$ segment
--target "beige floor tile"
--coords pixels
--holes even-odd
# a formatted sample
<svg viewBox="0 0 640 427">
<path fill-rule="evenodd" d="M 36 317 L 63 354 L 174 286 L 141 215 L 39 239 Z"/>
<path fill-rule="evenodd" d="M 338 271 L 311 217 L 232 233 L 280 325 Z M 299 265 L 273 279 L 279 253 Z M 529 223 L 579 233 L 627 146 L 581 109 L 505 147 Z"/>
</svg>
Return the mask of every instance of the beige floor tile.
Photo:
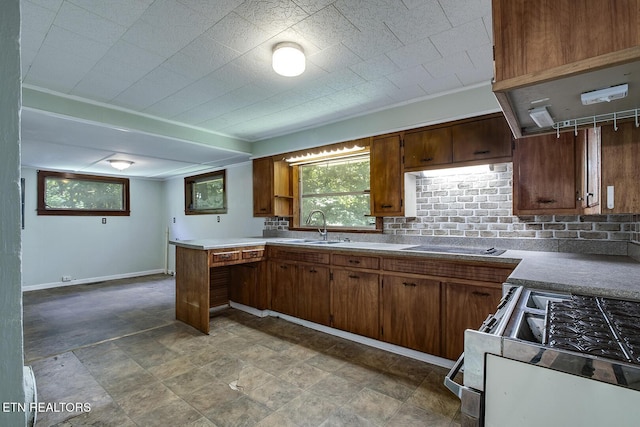
<svg viewBox="0 0 640 427">
<path fill-rule="evenodd" d="M 340 405 L 320 395 L 309 392 L 305 392 L 282 407 L 276 412 L 286 415 L 287 419 L 293 421 L 297 426 L 312 427 L 318 426 L 323 422 L 335 411 L 339 409 Z"/>
<path fill-rule="evenodd" d="M 311 392 L 324 397 L 340 405 L 344 404 L 353 398 L 363 387 L 336 375 L 331 374 L 326 377 L 308 389 Z"/>
<path fill-rule="evenodd" d="M 380 426 L 384 426 L 391 417 L 396 413 L 403 403 L 386 395 L 370 389 L 366 388 L 358 393 L 345 407 L 350 409 L 355 413 L 360 416 L 367 419 L 376 425 Z"/>
<path fill-rule="evenodd" d="M 277 410 L 301 394 L 303 390 L 279 378 L 275 377 L 268 380 L 261 385 L 251 390 L 249 390 L 247 394 L 254 400 L 261 403 L 273 411 Z"/>
<path fill-rule="evenodd" d="M 260 403 L 253 400 L 247 396 L 243 396 L 239 398 L 225 403 L 209 410 L 204 415 L 220 427 L 243 426 L 248 426 L 255 425 L 273 412 Z"/>
<path fill-rule="evenodd" d="M 279 377 L 288 382 L 301 389 L 307 389 L 329 375 L 329 373 L 306 363 L 302 363 L 292 367 L 278 375 Z"/>
</svg>

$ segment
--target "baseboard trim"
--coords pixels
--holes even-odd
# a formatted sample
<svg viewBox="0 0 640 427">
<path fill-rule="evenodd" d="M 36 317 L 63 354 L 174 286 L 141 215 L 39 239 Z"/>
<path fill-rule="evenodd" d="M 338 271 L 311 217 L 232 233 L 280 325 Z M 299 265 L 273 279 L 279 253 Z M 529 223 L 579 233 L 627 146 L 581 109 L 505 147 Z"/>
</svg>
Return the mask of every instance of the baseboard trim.
<svg viewBox="0 0 640 427">
<path fill-rule="evenodd" d="M 455 362 L 444 358 L 421 352 L 381 341 L 358 335 L 319 324 L 274 311 L 268 310 L 260 310 L 230 301 L 230 307 L 261 317 L 269 316 L 282 318 L 284 320 L 312 329 L 335 336 L 400 355 L 449 369 L 453 366 Z"/>
<path fill-rule="evenodd" d="M 154 270 L 151 270 L 119 274 L 115 275 L 96 277 L 81 279 L 75 279 L 70 281 L 45 283 L 44 284 L 28 285 L 22 287 L 23 292 L 69 286 L 93 283 L 113 280 L 130 278 L 150 275 L 167 273 L 164 269 L 158 269 Z"/>
</svg>

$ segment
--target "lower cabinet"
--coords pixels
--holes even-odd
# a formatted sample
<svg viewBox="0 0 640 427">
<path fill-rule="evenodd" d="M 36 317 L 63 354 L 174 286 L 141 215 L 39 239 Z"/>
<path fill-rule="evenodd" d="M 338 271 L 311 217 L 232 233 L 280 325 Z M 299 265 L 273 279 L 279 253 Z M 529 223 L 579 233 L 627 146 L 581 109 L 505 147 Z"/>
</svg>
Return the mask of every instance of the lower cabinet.
<svg viewBox="0 0 640 427">
<path fill-rule="evenodd" d="M 327 326 L 330 326 L 330 270 L 328 266 L 298 265 L 298 303 L 297 307 L 298 317 L 309 321 Z"/>
<path fill-rule="evenodd" d="M 229 300 L 248 306 L 262 310 L 267 309 L 267 287 L 264 272 L 265 262 L 258 262 L 254 263 L 242 264 L 229 267 L 230 282 L 229 285 Z"/>
<path fill-rule="evenodd" d="M 448 359 L 456 359 L 464 351 L 464 330 L 469 329 L 478 329 L 488 315 L 494 313 L 502 295 L 501 285 L 497 284 L 493 285 L 479 286 L 472 284 L 447 281 L 443 286 L 444 297 L 443 316 L 443 349 L 442 356 Z"/>
<path fill-rule="evenodd" d="M 382 300 L 381 339 L 387 342 L 430 354 L 441 355 L 440 339 L 441 335 L 440 281 L 413 276 L 393 275 L 382 275 Z"/>
<path fill-rule="evenodd" d="M 271 309 L 275 311 L 293 316 L 298 316 L 298 308 L 297 277 L 296 273 L 297 269 L 295 263 L 279 261 L 270 261 L 271 283 Z"/>
<path fill-rule="evenodd" d="M 332 322 L 332 327 L 375 339 L 379 339 L 379 275 L 375 273 L 348 269 L 334 269 L 331 286 L 332 308 L 331 316 Z"/>
</svg>

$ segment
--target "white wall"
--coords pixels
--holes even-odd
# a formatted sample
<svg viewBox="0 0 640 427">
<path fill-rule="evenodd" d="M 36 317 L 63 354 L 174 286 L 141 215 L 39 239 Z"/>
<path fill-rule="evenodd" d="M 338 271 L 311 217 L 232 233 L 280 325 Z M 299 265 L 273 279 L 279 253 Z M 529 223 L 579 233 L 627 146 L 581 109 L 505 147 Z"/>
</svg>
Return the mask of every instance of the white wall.
<svg viewBox="0 0 640 427">
<path fill-rule="evenodd" d="M 162 207 L 163 203 L 163 183 L 159 181 L 136 179 L 130 179 L 131 216 L 105 216 L 107 223 L 102 225 L 100 216 L 38 216 L 36 211 L 37 203 L 37 170 L 23 168 L 22 175 L 25 179 L 25 228 L 22 232 L 23 250 L 23 289 L 82 283 L 164 271 L 165 265 L 166 232 Z M 62 282 L 62 276 L 71 276 L 72 282 Z"/>
<path fill-rule="evenodd" d="M 252 177 L 252 165 L 251 162 L 233 165 L 226 168 L 227 213 L 218 215 L 184 215 L 184 175 L 164 182 L 165 223 L 171 240 L 184 240 L 214 238 L 262 236 L 264 225 L 264 218 L 253 218 Z M 168 267 L 170 271 L 175 271 L 175 247 L 170 244 L 168 255 Z M 221 222 L 216 222 L 219 216 Z"/>
</svg>

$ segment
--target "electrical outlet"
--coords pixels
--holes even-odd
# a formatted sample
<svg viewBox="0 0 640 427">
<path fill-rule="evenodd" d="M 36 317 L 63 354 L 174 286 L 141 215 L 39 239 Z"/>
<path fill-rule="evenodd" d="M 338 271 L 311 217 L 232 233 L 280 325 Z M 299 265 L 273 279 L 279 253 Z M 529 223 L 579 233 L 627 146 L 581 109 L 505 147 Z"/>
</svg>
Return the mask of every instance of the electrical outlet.
<svg viewBox="0 0 640 427">
<path fill-rule="evenodd" d="M 107 218 L 102 218 L 102 224 L 106 224 L 107 222 Z"/>
<path fill-rule="evenodd" d="M 219 223 L 221 219 L 220 216 L 217 216 L 217 222 Z"/>
<path fill-rule="evenodd" d="M 176 219 L 177 218 L 173 217 L 173 223 L 176 223 Z"/>
<path fill-rule="evenodd" d="M 63 275 L 65 276 L 62 276 L 62 281 L 64 282 L 68 282 L 72 280 L 71 276 L 67 275 Z"/>
</svg>

